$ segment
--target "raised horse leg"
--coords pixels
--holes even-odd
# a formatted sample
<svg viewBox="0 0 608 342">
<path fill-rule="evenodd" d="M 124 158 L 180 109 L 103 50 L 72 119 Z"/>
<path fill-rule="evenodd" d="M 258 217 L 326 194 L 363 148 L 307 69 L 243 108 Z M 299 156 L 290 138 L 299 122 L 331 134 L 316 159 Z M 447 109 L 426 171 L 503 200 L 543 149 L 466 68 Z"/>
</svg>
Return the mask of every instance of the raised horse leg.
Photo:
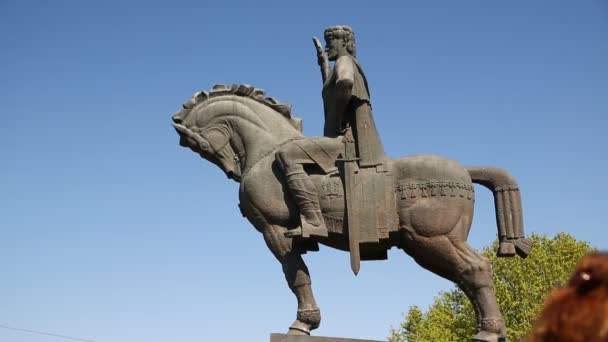
<svg viewBox="0 0 608 342">
<path fill-rule="evenodd" d="M 321 319 L 320 311 L 313 296 L 310 277 L 308 269 L 301 256 L 302 252 L 293 246 L 293 239 L 285 237 L 286 228 L 278 226 L 269 226 L 263 233 L 266 242 L 269 248 L 281 264 L 288 285 L 297 298 L 298 306 L 296 319 L 289 329 L 288 334 L 299 335 L 309 335 L 310 331 L 319 327 Z"/>
<path fill-rule="evenodd" d="M 425 237 L 418 234 L 410 227 L 402 227 L 404 231 L 402 242 L 402 247 L 404 251 L 413 257 L 417 263 L 426 269 L 457 284 L 471 301 L 476 312 L 477 318 L 477 333 L 472 340 L 476 342 L 498 342 L 506 340 L 506 330 L 504 322 L 495 298 L 494 288 L 489 260 L 481 256 L 462 239 L 463 229 L 469 230 L 464 225 L 466 220 L 460 220 L 457 227 L 448 235 Z"/>
</svg>

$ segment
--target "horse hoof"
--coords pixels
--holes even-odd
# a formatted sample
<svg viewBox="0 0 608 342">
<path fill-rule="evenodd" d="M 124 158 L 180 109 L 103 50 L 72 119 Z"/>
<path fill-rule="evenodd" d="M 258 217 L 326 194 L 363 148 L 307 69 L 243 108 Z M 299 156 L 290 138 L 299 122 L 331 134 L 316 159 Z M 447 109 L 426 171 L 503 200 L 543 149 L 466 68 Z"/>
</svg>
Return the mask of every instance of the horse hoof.
<svg viewBox="0 0 608 342">
<path fill-rule="evenodd" d="M 289 328 L 287 335 L 304 335 L 309 336 L 310 334 L 310 329 L 308 325 L 299 321 L 300 320 L 296 320 Z"/>
<path fill-rule="evenodd" d="M 499 334 L 492 332 L 484 331 L 480 331 L 472 338 L 471 342 L 505 342 L 506 338 L 503 336 Z"/>
</svg>

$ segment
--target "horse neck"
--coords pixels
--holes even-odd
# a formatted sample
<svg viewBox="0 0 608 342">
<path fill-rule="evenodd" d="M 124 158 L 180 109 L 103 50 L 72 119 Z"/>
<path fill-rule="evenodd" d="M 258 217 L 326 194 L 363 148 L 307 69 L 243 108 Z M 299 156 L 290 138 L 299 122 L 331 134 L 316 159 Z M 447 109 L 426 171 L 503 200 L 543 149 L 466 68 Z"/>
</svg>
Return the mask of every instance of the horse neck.
<svg viewBox="0 0 608 342">
<path fill-rule="evenodd" d="M 228 115 L 232 133 L 231 141 L 236 153 L 241 157 L 241 165 L 245 168 L 249 168 L 261 158 L 274 150 L 287 141 L 302 137 L 301 132 L 294 127 L 282 114 L 267 106 L 251 99 L 235 96 L 231 96 L 227 103 L 232 114 Z"/>
</svg>

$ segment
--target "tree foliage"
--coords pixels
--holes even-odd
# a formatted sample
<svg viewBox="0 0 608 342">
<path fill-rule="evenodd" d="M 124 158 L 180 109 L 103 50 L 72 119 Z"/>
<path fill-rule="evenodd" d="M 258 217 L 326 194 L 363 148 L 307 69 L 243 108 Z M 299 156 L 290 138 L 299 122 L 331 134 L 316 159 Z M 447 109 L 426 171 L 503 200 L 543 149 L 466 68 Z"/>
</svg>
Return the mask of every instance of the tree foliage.
<svg viewBox="0 0 608 342">
<path fill-rule="evenodd" d="M 588 243 L 579 241 L 565 233 L 561 233 L 552 238 L 535 234 L 531 238 L 534 245 L 528 258 L 497 258 L 495 254 L 497 242 L 483 250 L 482 255 L 491 260 L 497 300 L 506 322 L 509 340 L 514 340 L 528 333 L 531 323 L 540 311 L 545 297 L 551 289 L 567 282 L 579 258 L 591 250 Z M 475 334 L 475 313 L 468 299 L 460 289 L 456 287 L 449 291 L 440 293 L 426 312 L 414 305 L 410 308 L 399 328 L 391 330 L 390 342 L 442 342 L 465 341 Z"/>
</svg>

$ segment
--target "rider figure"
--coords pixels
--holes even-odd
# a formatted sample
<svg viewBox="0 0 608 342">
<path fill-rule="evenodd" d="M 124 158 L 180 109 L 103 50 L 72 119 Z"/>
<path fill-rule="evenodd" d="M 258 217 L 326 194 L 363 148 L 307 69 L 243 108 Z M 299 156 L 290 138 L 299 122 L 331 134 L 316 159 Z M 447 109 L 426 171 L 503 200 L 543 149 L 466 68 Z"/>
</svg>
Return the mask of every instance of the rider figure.
<svg viewBox="0 0 608 342">
<path fill-rule="evenodd" d="M 324 33 L 326 44 L 326 57 L 320 50 L 319 59 L 322 68 L 327 70 L 324 76 L 323 97 L 325 117 L 324 137 L 297 140 L 283 146 L 277 151 L 276 156 L 279 165 L 286 176 L 288 188 L 300 212 L 303 236 L 310 235 L 328 236 L 321 212 L 316 187 L 304 169 L 304 164 L 316 164 L 326 173 L 337 172 L 336 160 L 341 154 L 344 158 L 344 143 L 354 139 L 355 143 L 359 167 L 375 167 L 384 163 L 384 151 L 372 117 L 369 92 L 366 78 L 356 57 L 354 33 L 349 26 L 333 26 L 326 29 Z M 330 73 L 327 59 L 336 63 Z M 315 43 L 320 47 L 315 38 Z"/>
</svg>

